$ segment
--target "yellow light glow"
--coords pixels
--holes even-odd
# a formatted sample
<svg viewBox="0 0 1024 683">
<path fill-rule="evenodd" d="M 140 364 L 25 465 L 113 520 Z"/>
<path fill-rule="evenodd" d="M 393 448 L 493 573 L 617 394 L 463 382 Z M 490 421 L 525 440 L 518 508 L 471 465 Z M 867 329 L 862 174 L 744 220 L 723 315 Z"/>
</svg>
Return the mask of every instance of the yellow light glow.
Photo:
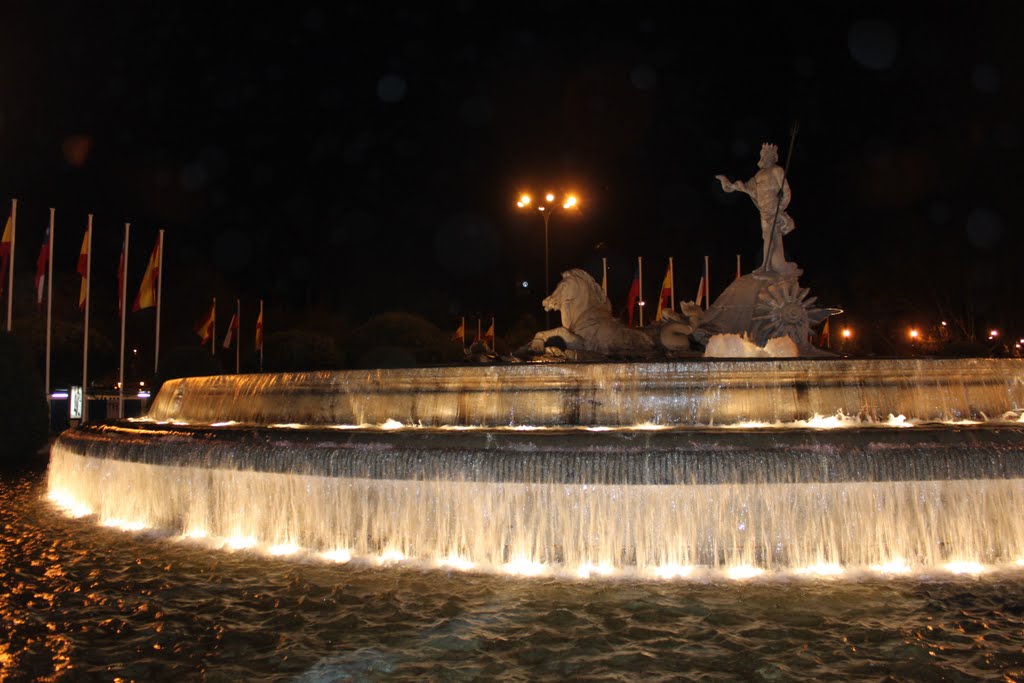
<svg viewBox="0 0 1024 683">
<path fill-rule="evenodd" d="M 346 549 L 337 549 L 321 553 L 321 557 L 327 560 L 338 563 L 348 563 L 352 558 L 351 552 Z"/>
<path fill-rule="evenodd" d="M 997 329 L 993 329 L 991 330 L 990 331 L 990 336 L 993 337 L 998 337 L 1000 333 Z"/>
<path fill-rule="evenodd" d="M 534 562 L 524 556 L 520 556 L 512 559 L 511 561 L 503 565 L 504 571 L 509 574 L 521 576 L 537 576 L 543 573 L 546 568 L 544 564 L 538 562 Z"/>
<path fill-rule="evenodd" d="M 984 566 L 979 563 L 971 561 L 953 561 L 945 564 L 945 569 L 951 573 L 961 575 L 966 574 L 975 575 L 983 573 L 985 570 Z"/>
<path fill-rule="evenodd" d="M 400 422 L 390 418 L 382 424 L 380 428 L 384 430 L 395 430 L 404 428 L 406 426 Z"/>
<path fill-rule="evenodd" d="M 471 570 L 476 566 L 473 562 L 454 554 L 448 556 L 437 561 L 439 566 L 453 569 L 461 571 L 467 571 Z"/>
<path fill-rule="evenodd" d="M 842 337 L 847 339 L 852 337 L 852 330 L 849 328 L 843 328 L 842 331 Z"/>
<path fill-rule="evenodd" d="M 603 576 L 609 576 L 614 573 L 615 569 L 611 564 L 605 563 L 593 563 L 589 564 L 584 564 L 579 566 L 576 571 L 576 575 L 580 578 L 589 578 L 594 575 Z"/>
<path fill-rule="evenodd" d="M 399 550 L 393 549 L 387 549 L 379 557 L 379 561 L 382 563 L 389 563 L 400 562 L 406 560 L 407 556 Z"/>
<path fill-rule="evenodd" d="M 911 328 L 908 333 L 909 338 L 914 339 L 916 340 L 919 336 L 919 331 L 915 328 Z"/>
<path fill-rule="evenodd" d="M 568 209 L 576 206 L 578 199 L 573 195 L 569 195 L 566 199 L 563 205 L 563 208 Z"/>
<path fill-rule="evenodd" d="M 78 518 L 88 516 L 92 514 L 92 510 L 86 505 L 76 500 L 71 495 L 61 491 L 54 491 L 49 494 L 49 499 L 71 517 Z"/>
<path fill-rule="evenodd" d="M 300 546 L 293 543 L 285 543 L 272 546 L 267 551 L 270 555 L 277 556 L 285 556 L 294 554 L 300 550 Z"/>
<path fill-rule="evenodd" d="M 208 532 L 204 529 L 196 527 L 190 529 L 183 534 L 183 537 L 193 539 L 200 539 L 208 537 Z"/>
<path fill-rule="evenodd" d="M 805 567 L 799 568 L 795 570 L 795 574 L 823 577 L 832 577 L 842 575 L 844 571 L 841 565 L 834 563 L 826 563 L 822 562 Z"/>
<path fill-rule="evenodd" d="M 518 202 L 520 206 L 528 206 L 531 202 L 531 197 L 527 194 L 522 194 Z"/>
<path fill-rule="evenodd" d="M 234 535 L 225 540 L 227 547 L 233 550 L 240 550 L 254 547 L 256 544 L 256 539 L 251 536 Z"/>
<path fill-rule="evenodd" d="M 553 202 L 555 198 L 555 194 L 548 192 L 545 197 L 546 201 L 551 202 Z"/>
<path fill-rule="evenodd" d="M 747 580 L 761 575 L 765 573 L 764 569 L 751 565 L 738 565 L 728 568 L 725 573 L 728 578 L 735 580 Z"/>
<path fill-rule="evenodd" d="M 891 574 L 907 574 L 911 572 L 911 567 L 901 558 L 894 558 L 883 563 L 875 565 L 871 565 L 870 569 L 878 573 Z"/>
<path fill-rule="evenodd" d="M 117 518 L 111 518 L 101 521 L 102 526 L 118 528 L 118 529 L 126 531 L 139 531 L 146 528 L 146 525 L 141 522 L 125 520 Z"/>
<path fill-rule="evenodd" d="M 682 565 L 671 563 L 667 563 L 654 568 L 653 573 L 658 579 L 689 578 L 693 573 L 695 568 L 691 565 Z"/>
</svg>

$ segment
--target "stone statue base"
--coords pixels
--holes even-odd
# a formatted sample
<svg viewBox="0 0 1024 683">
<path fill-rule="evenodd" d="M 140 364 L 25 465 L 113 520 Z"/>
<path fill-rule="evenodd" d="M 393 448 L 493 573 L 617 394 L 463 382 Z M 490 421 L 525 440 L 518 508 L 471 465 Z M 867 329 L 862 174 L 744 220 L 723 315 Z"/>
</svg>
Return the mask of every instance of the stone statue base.
<svg viewBox="0 0 1024 683">
<path fill-rule="evenodd" d="M 802 271 L 793 264 L 793 268 L 782 272 L 760 270 L 740 277 L 727 287 L 706 312 L 700 325 L 692 334 L 692 338 L 705 347 L 712 336 L 720 334 L 746 335 L 754 343 L 763 348 L 770 339 L 787 336 L 795 343 L 802 357 L 830 356 L 835 354 L 815 347 L 811 342 L 811 327 L 821 323 L 831 315 L 842 312 L 838 309 L 822 309 L 813 307 L 816 297 L 808 297 L 809 290 L 800 287 L 798 279 Z"/>
</svg>

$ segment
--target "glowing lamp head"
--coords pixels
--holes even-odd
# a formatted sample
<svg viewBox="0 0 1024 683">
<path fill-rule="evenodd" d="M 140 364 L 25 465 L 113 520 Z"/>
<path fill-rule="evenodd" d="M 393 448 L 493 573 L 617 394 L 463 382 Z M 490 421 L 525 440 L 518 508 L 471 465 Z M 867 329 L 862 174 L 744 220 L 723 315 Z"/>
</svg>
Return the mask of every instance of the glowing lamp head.
<svg viewBox="0 0 1024 683">
<path fill-rule="evenodd" d="M 550 192 L 546 194 L 545 199 L 548 202 L 553 202 L 555 199 L 555 195 Z"/>
<path fill-rule="evenodd" d="M 852 337 L 852 330 L 849 328 L 843 328 L 842 333 L 842 337 L 848 339 Z"/>
<path fill-rule="evenodd" d="M 999 332 L 997 329 L 993 329 L 991 330 L 990 331 L 990 335 L 993 339 L 994 338 L 999 336 Z"/>
<path fill-rule="evenodd" d="M 909 338 L 913 340 L 915 340 L 919 338 L 919 331 L 915 328 L 911 328 L 908 333 Z"/>
<path fill-rule="evenodd" d="M 531 202 L 531 197 L 527 194 L 522 194 L 519 200 L 518 205 L 522 207 L 528 206 Z"/>
<path fill-rule="evenodd" d="M 577 204 L 577 198 L 573 195 L 568 195 L 563 205 L 563 208 L 568 209 L 575 207 Z"/>
</svg>

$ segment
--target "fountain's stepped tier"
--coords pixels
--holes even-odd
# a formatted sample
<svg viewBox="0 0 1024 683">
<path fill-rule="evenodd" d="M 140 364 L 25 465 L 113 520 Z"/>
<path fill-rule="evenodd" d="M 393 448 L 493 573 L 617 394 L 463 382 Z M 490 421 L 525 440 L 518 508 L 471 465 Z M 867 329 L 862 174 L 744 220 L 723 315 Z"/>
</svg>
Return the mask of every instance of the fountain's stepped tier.
<svg viewBox="0 0 1024 683">
<path fill-rule="evenodd" d="M 785 422 L 838 413 L 881 421 L 894 414 L 922 420 L 984 419 L 1024 407 L 1024 360 L 1008 359 L 798 360 L 713 360 L 649 363 L 530 364 L 221 376 L 166 381 L 148 415 L 157 420 L 209 423 L 233 420 L 253 424 L 301 423 L 309 425 L 347 425 L 382 424 L 389 420 L 421 426 L 467 425 L 478 426 L 630 426 L 645 422 L 670 426 L 731 424 L 744 421 Z"/>
<path fill-rule="evenodd" d="M 406 430 L 402 431 L 168 427 L 153 425 L 91 425 L 61 434 L 54 448 L 55 453 L 160 466 L 305 475 L 343 480 L 403 480 L 508 483 L 646 485 L 971 480 L 1024 478 L 1024 427 L 803 430 L 688 430 L 591 432 L 558 430 L 547 432 Z"/>
</svg>

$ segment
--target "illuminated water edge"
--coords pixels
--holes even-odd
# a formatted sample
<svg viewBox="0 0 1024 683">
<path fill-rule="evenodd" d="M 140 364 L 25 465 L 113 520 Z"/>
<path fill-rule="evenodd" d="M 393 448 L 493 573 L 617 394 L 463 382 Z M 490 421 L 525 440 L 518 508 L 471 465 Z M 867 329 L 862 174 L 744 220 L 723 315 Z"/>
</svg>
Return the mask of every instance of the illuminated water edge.
<svg viewBox="0 0 1024 683">
<path fill-rule="evenodd" d="M 952 560 L 933 567 L 912 564 L 898 556 L 869 566 L 846 566 L 835 563 L 821 562 L 798 567 L 771 570 L 756 565 L 740 564 L 724 567 L 667 563 L 642 569 L 592 562 L 569 566 L 538 562 L 525 557 L 515 557 L 500 565 L 481 564 L 455 554 L 424 558 L 410 558 L 397 549 L 387 549 L 377 554 L 357 555 L 347 548 L 316 551 L 293 543 L 262 544 L 251 536 L 211 537 L 205 529 L 192 528 L 182 533 L 168 537 L 170 542 L 193 543 L 204 549 L 229 552 L 248 551 L 270 557 L 285 557 L 300 561 L 321 561 L 329 564 L 380 567 L 403 567 L 413 569 L 441 569 L 461 572 L 494 574 L 528 578 L 552 578 L 572 580 L 617 579 L 643 579 L 669 581 L 724 582 L 760 581 L 792 578 L 814 580 L 858 580 L 867 576 L 928 578 L 946 575 L 980 577 L 987 575 L 1024 572 L 1024 555 L 1014 560 L 996 564 L 987 564 L 971 559 Z M 96 517 L 88 507 L 60 491 L 51 491 L 46 499 L 68 517 L 78 519 Z M 160 531 L 149 528 L 144 522 L 113 518 L 96 520 L 99 525 L 130 533 Z"/>
<path fill-rule="evenodd" d="M 1024 501 L 1024 479 L 650 486 L 576 485 L 523 482 L 409 481 L 342 479 L 305 475 L 145 464 L 77 455 L 56 447 L 52 457 L 48 498 L 67 514 L 128 531 L 149 530 L 229 550 L 253 550 L 276 556 L 322 557 L 328 561 L 386 565 L 396 564 L 515 575 L 579 578 L 622 577 L 700 580 L 750 580 L 786 575 L 824 579 L 876 574 L 897 576 L 944 573 L 978 575 L 1024 566 L 1024 522 L 1015 513 Z"/>
</svg>

